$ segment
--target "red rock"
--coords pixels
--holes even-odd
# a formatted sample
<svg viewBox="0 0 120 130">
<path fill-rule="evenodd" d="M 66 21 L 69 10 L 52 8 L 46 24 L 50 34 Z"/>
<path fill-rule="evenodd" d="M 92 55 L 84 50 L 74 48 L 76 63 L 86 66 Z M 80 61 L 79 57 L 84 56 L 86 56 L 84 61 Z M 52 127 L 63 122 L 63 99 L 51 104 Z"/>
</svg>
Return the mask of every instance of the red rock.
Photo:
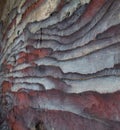
<svg viewBox="0 0 120 130">
<path fill-rule="evenodd" d="M 36 21 L 31 23 L 27 18 L 45 2 L 48 1 L 40 0 L 34 1 L 26 0 L 22 7 L 25 12 L 22 12 L 22 17 L 19 24 L 17 26 L 16 24 L 17 16 L 9 23 L 8 27 L 4 27 L 3 32 L 0 36 L 1 43 L 0 44 L 0 59 L 1 57 L 0 66 L 0 81 L 1 85 L 0 98 L 0 129 L 3 130 L 3 125 L 8 125 L 11 130 L 35 130 L 39 129 L 54 130 L 120 130 L 120 95 L 119 86 L 115 86 L 119 84 L 120 66 L 119 49 L 120 45 L 119 30 L 119 10 L 120 4 L 119 0 L 116 1 L 112 0 L 93 0 L 87 5 L 78 5 L 77 11 L 70 16 L 66 16 L 73 7 L 69 4 L 71 1 L 60 0 L 55 14 L 50 16 L 52 18 L 47 18 L 42 21 Z M 95 81 L 99 78 L 99 79 L 109 78 L 110 83 L 108 84 L 100 82 L 101 87 L 107 86 L 106 91 L 102 94 L 98 93 L 102 91 L 100 91 Z M 21 34 L 10 37 L 8 35 L 13 27 L 15 24 L 16 28 L 15 31 L 24 25 Z M 20 85 L 17 87 L 25 86 L 25 88 L 21 88 L 16 92 L 11 91 L 12 85 Z M 92 85 L 94 86 L 93 91 L 78 93 L 77 88 L 86 91 Z M 112 92 L 114 91 L 107 87 L 111 84 L 116 87 L 116 92 Z M 11 52 L 16 58 L 16 63 L 12 62 Z M 45 89 L 38 90 L 36 87 L 40 85 Z M 107 41 L 107 46 L 100 47 L 99 44 L 106 44 Z M 25 89 L 26 85 L 31 85 L 30 89 Z M 90 83 L 83 88 L 84 83 Z M 76 92 L 72 94 L 71 88 Z M 82 67 L 84 68 L 84 72 L 82 74 Z M 79 83 L 83 83 L 83 87 L 81 84 L 79 88 Z M 77 68 L 78 72 L 73 70 Z M 112 84 L 111 79 L 115 81 Z M 108 44 L 112 42 L 112 46 Z M 117 52 L 115 48 L 119 48 Z M 109 89 L 112 91 L 108 93 Z M 97 42 L 91 42 L 95 40 Z M 89 68 L 89 71 L 85 71 Z M 93 85 L 93 80 L 95 84 Z"/>
<path fill-rule="evenodd" d="M 10 91 L 12 86 L 12 83 L 8 82 L 9 81 L 4 81 L 2 84 L 2 92 L 5 93 Z"/>
<path fill-rule="evenodd" d="M 44 1 L 45 0 L 37 0 L 37 2 L 36 2 L 26 9 L 27 10 L 23 13 L 21 21 L 21 24 L 24 19 L 25 21 L 25 19 L 30 13 L 41 5 Z"/>
</svg>

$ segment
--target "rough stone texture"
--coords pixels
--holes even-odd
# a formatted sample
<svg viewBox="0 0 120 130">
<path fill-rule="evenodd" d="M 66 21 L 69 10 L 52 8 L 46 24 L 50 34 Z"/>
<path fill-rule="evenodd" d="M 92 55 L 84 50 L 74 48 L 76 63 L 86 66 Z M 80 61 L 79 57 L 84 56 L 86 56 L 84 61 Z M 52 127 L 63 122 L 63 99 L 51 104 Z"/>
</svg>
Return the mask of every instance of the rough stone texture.
<svg viewBox="0 0 120 130">
<path fill-rule="evenodd" d="M 97 130 L 119 130 L 120 128 L 120 80 L 120 52 L 119 54 L 120 46 L 120 0 L 42 0 L 16 0 L 6 0 L 8 1 L 0 0 L 0 20 L 1 18 L 0 27 L 0 107 L 0 130 Z"/>
</svg>

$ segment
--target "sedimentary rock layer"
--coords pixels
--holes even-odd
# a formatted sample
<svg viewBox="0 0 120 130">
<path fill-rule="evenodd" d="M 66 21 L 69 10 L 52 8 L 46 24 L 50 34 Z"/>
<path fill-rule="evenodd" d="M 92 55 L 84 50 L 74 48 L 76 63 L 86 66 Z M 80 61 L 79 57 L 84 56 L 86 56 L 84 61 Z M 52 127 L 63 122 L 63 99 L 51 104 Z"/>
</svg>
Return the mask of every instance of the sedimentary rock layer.
<svg viewBox="0 0 120 130">
<path fill-rule="evenodd" d="M 120 93 L 120 52 L 119 54 L 120 46 L 120 0 L 42 0 L 27 0 L 17 1 L 18 3 L 14 1 L 9 1 L 11 5 L 10 5 L 9 9 L 4 9 L 2 14 L 0 14 L 2 22 L 0 24 L 0 86 L 1 84 L 0 93 L 1 104 L 0 107 L 0 130 L 38 130 L 42 129 L 53 130 L 99 130 L 119 130 L 120 126 L 120 107 L 119 103 Z M 4 7 L 8 7 L 9 3 L 7 1 Z"/>
</svg>

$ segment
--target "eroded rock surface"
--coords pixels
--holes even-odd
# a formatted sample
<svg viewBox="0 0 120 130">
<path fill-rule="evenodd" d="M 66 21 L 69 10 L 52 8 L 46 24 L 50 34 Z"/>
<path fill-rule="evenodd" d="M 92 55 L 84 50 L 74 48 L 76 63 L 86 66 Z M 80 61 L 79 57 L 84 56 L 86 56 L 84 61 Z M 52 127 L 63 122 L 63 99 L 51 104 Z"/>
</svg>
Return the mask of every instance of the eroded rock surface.
<svg viewBox="0 0 120 130">
<path fill-rule="evenodd" d="M 120 52 L 119 54 L 120 46 L 120 0 L 42 0 L 18 0 L 17 2 L 14 0 L 10 0 L 0 4 L 4 6 L 1 7 L 2 13 L 0 13 L 1 20 L 0 27 L 0 86 L 1 84 L 0 93 L 0 129 L 3 130 L 78 130 L 120 130 L 120 106 L 119 102 L 120 98 Z"/>
</svg>

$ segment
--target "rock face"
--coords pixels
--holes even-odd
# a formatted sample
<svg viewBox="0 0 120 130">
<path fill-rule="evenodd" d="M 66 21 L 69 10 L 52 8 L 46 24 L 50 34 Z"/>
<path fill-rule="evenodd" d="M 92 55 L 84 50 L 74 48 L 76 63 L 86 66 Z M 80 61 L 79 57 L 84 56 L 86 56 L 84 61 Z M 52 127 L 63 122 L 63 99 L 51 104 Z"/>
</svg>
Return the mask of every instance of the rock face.
<svg viewBox="0 0 120 130">
<path fill-rule="evenodd" d="M 97 130 L 120 130 L 120 70 L 120 52 L 119 54 L 120 46 L 120 0 L 16 0 L 6 0 L 8 1 L 1 0 L 0 10 L 3 10 L 0 14 L 1 23 L 0 24 L 0 105 L 0 130 Z"/>
</svg>

